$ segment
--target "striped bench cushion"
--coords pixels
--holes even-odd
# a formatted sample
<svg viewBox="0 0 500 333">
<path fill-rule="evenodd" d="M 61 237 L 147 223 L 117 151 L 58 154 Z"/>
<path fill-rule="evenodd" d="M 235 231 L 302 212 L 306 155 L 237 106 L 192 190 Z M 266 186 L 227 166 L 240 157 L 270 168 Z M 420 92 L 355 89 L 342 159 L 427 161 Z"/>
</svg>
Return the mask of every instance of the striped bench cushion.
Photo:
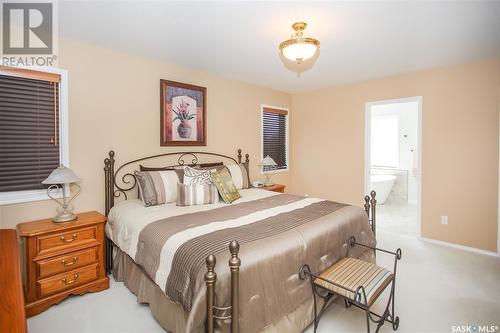
<svg viewBox="0 0 500 333">
<path fill-rule="evenodd" d="M 319 277 L 355 291 L 360 286 L 364 287 L 368 301 L 367 304 L 361 295 L 361 303 L 370 305 L 374 300 L 392 280 L 393 275 L 390 271 L 375 264 L 360 260 L 355 258 L 348 257 L 340 260 L 325 271 L 319 275 Z M 318 278 L 316 278 L 314 283 L 324 288 L 353 300 L 355 296 L 353 292 L 348 291 Z"/>
</svg>

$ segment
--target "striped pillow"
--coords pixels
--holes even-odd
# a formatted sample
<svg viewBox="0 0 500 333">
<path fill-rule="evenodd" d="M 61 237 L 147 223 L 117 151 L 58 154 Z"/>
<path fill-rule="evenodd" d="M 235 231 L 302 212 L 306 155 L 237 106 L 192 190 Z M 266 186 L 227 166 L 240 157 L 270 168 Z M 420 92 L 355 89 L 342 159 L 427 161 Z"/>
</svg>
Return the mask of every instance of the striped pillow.
<svg viewBox="0 0 500 333">
<path fill-rule="evenodd" d="M 136 171 L 135 176 L 137 180 L 140 196 L 145 206 L 154 206 L 177 201 L 178 197 L 178 191 L 177 184 L 179 181 L 179 177 L 177 172 L 173 170 L 168 170 L 166 171 L 146 171 L 142 172 Z"/>
<path fill-rule="evenodd" d="M 178 199 L 176 205 L 179 206 L 187 206 L 209 204 L 213 204 L 219 202 L 219 198 L 218 191 L 216 186 L 212 184 L 191 184 L 189 185 L 178 183 Z"/>
<path fill-rule="evenodd" d="M 245 189 L 249 188 L 249 178 L 247 168 L 245 164 L 235 164 L 227 165 L 227 167 L 230 173 L 233 180 L 234 186 L 235 184 L 236 189 L 240 190 L 241 189 Z"/>
</svg>

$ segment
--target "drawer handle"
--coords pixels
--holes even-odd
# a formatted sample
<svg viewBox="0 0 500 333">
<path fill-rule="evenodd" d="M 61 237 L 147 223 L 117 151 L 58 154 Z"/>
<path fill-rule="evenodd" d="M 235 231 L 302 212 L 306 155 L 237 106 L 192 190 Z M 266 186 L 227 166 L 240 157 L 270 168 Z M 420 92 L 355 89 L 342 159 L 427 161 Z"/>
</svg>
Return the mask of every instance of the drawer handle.
<svg viewBox="0 0 500 333">
<path fill-rule="evenodd" d="M 65 285 L 69 285 L 75 283 L 75 282 L 79 277 L 79 275 L 78 274 L 74 274 L 73 280 L 68 280 L 65 278 L 62 279 L 62 281 L 64 284 Z"/>
<path fill-rule="evenodd" d="M 75 234 L 73 234 L 71 239 L 66 239 L 65 236 L 61 236 L 60 238 L 62 242 L 63 241 L 65 243 L 69 243 L 74 241 L 75 239 L 76 241 L 77 236 L 76 232 Z"/>
<path fill-rule="evenodd" d="M 62 260 L 61 263 L 66 267 L 72 266 L 72 265 L 76 264 L 77 260 L 78 260 L 78 256 L 74 256 L 71 262 L 67 262 L 66 260 Z"/>
</svg>

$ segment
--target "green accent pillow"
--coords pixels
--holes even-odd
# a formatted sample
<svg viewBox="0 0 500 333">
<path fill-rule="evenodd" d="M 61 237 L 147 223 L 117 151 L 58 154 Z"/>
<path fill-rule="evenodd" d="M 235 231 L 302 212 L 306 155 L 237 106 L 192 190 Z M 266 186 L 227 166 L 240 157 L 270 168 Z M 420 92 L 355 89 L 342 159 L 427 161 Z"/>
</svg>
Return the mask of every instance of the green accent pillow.
<svg viewBox="0 0 500 333">
<path fill-rule="evenodd" d="M 224 202 L 228 204 L 233 202 L 241 197 L 232 179 L 232 177 L 227 167 L 225 167 L 219 170 L 211 172 L 211 178 Z"/>
</svg>

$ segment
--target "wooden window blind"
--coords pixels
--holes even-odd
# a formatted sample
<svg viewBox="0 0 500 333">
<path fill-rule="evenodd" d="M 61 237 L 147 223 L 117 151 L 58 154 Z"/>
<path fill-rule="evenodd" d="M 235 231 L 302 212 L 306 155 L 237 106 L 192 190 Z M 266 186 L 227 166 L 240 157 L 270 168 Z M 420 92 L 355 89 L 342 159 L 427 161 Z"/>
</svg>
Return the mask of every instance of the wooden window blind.
<svg viewBox="0 0 500 333">
<path fill-rule="evenodd" d="M 27 70 L 4 69 L 0 67 L 0 192 L 5 192 L 29 190 L 37 190 L 47 188 L 40 183 L 60 164 L 59 125 L 59 90 L 60 80 L 58 75 Z"/>
<path fill-rule="evenodd" d="M 288 111 L 286 110 L 267 108 L 263 108 L 263 158 L 268 155 L 273 158 L 277 165 L 277 169 L 288 169 L 287 160 L 288 151 L 287 146 L 287 123 Z"/>
</svg>

